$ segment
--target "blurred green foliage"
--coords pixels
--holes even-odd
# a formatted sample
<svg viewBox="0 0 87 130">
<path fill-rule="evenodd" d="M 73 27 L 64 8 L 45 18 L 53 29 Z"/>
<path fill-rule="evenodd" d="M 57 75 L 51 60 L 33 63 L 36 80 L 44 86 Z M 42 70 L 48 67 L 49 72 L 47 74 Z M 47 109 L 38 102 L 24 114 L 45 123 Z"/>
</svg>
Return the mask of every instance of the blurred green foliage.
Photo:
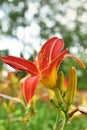
<svg viewBox="0 0 87 130">
<path fill-rule="evenodd" d="M 1 105 L 0 110 L 1 114 L 0 115 L 0 130 L 14 130 L 12 129 L 21 130 L 37 130 L 41 129 L 42 130 L 46 129 L 47 130 L 53 130 L 54 126 L 55 126 L 56 118 L 57 111 L 51 106 L 51 104 L 39 101 L 37 104 L 35 109 L 36 111 L 32 117 L 28 119 L 27 123 L 25 120 L 25 116 L 26 116 L 25 110 L 20 104 L 16 104 L 15 106 L 15 110 L 13 111 L 8 111 L 4 108 L 3 108 L 1 100 L 0 102 L 0 107 Z M 86 130 L 87 126 L 86 120 L 87 122 L 87 116 L 81 116 L 83 117 L 78 117 L 73 119 L 72 122 L 67 129 L 68 130 L 82 130 L 80 129 Z M 28 115 L 31 113 L 27 113 Z"/>
<path fill-rule="evenodd" d="M 23 77 L 23 74 L 21 73 L 11 72 L 7 72 L 7 74 L 5 69 L 2 69 L 0 72 L 0 130 L 14 130 L 12 129 L 21 130 L 29 130 L 27 129 L 33 130 L 37 130 L 39 129 L 44 130 L 44 129 L 48 130 L 52 130 L 55 126 L 56 120 L 56 116 L 58 112 L 50 101 L 46 94 L 46 90 L 44 90 L 44 87 L 42 88 L 37 89 L 36 93 L 36 97 L 32 100 L 31 104 L 27 106 L 26 105 L 24 101 L 23 95 L 22 86 L 23 81 L 19 79 L 22 79 L 21 74 Z M 75 126 L 75 128 L 77 130 L 83 129 L 85 130 L 87 127 L 87 122 L 86 124 L 87 116 L 81 115 L 83 116 L 76 115 L 78 116 L 73 117 L 73 120 L 71 120 L 71 123 L 67 129 L 68 130 L 73 130 Z M 85 105 L 87 104 L 87 98 L 86 94 L 84 97 L 84 92 L 78 92 L 77 90 L 77 92 L 74 104 L 73 104 L 74 106 Z M 66 76 L 69 75 L 67 74 L 65 69 Z M 62 65 L 60 69 L 61 71 L 62 67 Z"/>
<path fill-rule="evenodd" d="M 9 54 L 9 50 L 5 49 L 7 50 L 1 50 L 0 52 L 0 56 L 8 56 Z"/>
<path fill-rule="evenodd" d="M 9 51 L 7 50 L 1 50 L 0 52 L 0 56 L 8 56 L 9 55 Z M 0 71 L 3 67 L 3 63 L 0 59 Z"/>
</svg>

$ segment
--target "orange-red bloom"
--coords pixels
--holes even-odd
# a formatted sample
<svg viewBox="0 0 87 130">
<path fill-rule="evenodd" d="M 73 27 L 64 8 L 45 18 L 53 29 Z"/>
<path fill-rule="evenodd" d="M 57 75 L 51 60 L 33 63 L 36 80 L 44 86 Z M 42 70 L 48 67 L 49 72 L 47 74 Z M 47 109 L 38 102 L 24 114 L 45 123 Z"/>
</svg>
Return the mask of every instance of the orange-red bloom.
<svg viewBox="0 0 87 130">
<path fill-rule="evenodd" d="M 56 37 L 52 37 L 54 38 L 50 38 L 42 47 L 39 53 L 38 52 L 37 60 L 34 62 L 29 61 L 23 58 L 20 58 L 12 56 L 2 57 L 0 59 L 7 64 L 14 68 L 18 70 L 25 71 L 31 74 L 32 76 L 25 79 L 24 83 L 23 84 L 23 90 L 25 99 L 27 103 L 30 102 L 35 92 L 36 87 L 39 81 L 43 83 L 47 88 L 54 89 L 56 87 L 57 81 L 57 72 L 60 65 L 63 60 L 68 57 L 72 57 L 76 59 L 79 64 L 83 67 L 85 67 L 83 63 L 76 57 L 73 55 L 68 53 L 68 49 L 63 50 L 64 46 L 64 44 L 63 40 Z"/>
</svg>

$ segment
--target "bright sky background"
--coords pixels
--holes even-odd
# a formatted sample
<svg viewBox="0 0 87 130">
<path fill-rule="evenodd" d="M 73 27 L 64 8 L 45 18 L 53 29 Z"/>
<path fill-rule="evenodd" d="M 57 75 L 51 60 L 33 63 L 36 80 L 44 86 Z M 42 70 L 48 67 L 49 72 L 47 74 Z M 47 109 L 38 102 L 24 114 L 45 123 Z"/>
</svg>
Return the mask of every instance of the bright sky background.
<svg viewBox="0 0 87 130">
<path fill-rule="evenodd" d="M 8 49 L 10 53 L 11 54 L 17 56 L 19 56 L 19 52 L 21 51 L 23 47 L 21 43 L 19 43 L 15 40 L 7 39 L 9 40 L 6 39 L 4 39 L 0 41 L 0 50 Z"/>
<path fill-rule="evenodd" d="M 25 39 L 25 43 L 26 42 L 30 41 L 32 43 L 32 47 L 33 47 L 37 50 L 39 50 L 40 46 L 40 41 L 41 43 L 40 39 L 36 39 L 35 37 L 37 37 L 40 31 L 40 29 L 35 22 L 31 22 L 33 23 L 28 27 L 27 26 L 24 30 L 21 26 L 21 24 L 17 31 L 17 35 L 19 38 L 20 39 L 24 38 Z M 4 38 L 0 39 L 0 50 L 7 49 L 9 50 L 10 54 L 15 56 L 19 56 L 20 52 L 22 51 L 23 47 L 22 43 L 14 39 L 7 38 Z M 67 5 L 66 8 L 68 8 L 66 15 L 66 19 L 65 17 L 63 18 L 62 19 L 61 16 L 57 16 L 60 17 L 61 23 L 62 21 L 63 23 L 63 24 L 67 25 L 69 23 L 68 27 L 72 29 L 74 27 L 74 23 L 71 22 L 77 17 L 76 11 L 71 8 L 70 7 L 77 8 L 79 6 L 80 2 L 80 0 L 79 1 L 77 0 L 69 0 L 68 4 L 69 6 L 69 9 Z M 29 8 L 29 12 L 25 15 L 27 15 L 27 19 L 28 17 L 32 19 L 32 17 L 37 10 L 37 5 L 30 3 Z M 80 21 L 84 22 L 82 23 L 87 23 L 87 13 L 85 13 L 80 17 Z M 31 53 L 33 53 L 29 51 L 33 51 L 34 50 L 32 50 L 27 47 L 26 50 L 27 52 L 28 50 L 30 54 Z M 3 12 L 0 11 L 0 17 L 3 17 L 4 16 Z M 76 48 L 73 49 L 72 47 L 73 51 L 75 51 L 75 53 L 77 52 Z M 84 8 L 87 9 L 87 4 L 86 5 L 85 3 Z M 41 10 L 43 11 L 43 14 L 45 10 L 46 12 L 46 9 Z M 49 25 L 51 24 L 49 21 Z M 27 58 L 27 53 L 26 56 Z M 62 7 L 61 9 L 63 9 Z"/>
</svg>

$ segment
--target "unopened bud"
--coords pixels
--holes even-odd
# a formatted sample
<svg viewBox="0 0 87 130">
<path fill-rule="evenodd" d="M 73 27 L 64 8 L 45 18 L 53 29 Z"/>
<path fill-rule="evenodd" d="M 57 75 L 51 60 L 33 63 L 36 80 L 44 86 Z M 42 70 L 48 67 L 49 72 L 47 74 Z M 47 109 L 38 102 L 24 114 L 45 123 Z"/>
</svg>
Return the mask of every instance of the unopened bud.
<svg viewBox="0 0 87 130">
<path fill-rule="evenodd" d="M 62 71 L 61 72 L 60 71 L 58 75 L 57 86 L 61 93 L 62 93 L 64 85 L 64 75 Z"/>
<path fill-rule="evenodd" d="M 69 81 L 68 85 L 65 99 L 66 100 L 66 104 L 67 110 L 69 107 L 73 102 L 75 95 L 75 93 L 77 85 L 77 75 L 76 70 L 73 66 L 70 71 L 69 80 Z"/>
</svg>

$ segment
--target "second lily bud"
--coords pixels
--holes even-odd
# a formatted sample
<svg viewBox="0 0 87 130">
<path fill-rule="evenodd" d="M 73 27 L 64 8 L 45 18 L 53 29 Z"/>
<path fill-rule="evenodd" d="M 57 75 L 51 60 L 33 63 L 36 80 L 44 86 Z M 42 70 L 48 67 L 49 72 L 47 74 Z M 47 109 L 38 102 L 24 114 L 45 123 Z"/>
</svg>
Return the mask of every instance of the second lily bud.
<svg viewBox="0 0 87 130">
<path fill-rule="evenodd" d="M 61 93 L 62 94 L 63 93 L 64 81 L 64 75 L 62 71 L 58 73 L 57 86 Z"/>
<path fill-rule="evenodd" d="M 66 104 L 66 109 L 68 110 L 71 104 L 73 103 L 75 95 L 77 84 L 77 75 L 75 67 L 72 67 L 70 71 L 69 79 L 69 83 L 68 84 L 65 98 Z"/>
</svg>

